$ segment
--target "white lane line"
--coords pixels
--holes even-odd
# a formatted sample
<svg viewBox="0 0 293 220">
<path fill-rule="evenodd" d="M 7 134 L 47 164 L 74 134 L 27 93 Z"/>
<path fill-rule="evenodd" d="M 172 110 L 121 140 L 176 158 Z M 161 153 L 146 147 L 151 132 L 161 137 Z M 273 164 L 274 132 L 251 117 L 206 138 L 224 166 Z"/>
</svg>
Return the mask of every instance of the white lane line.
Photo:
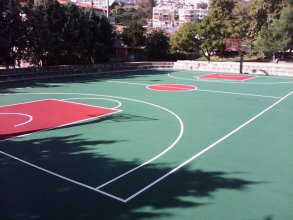
<svg viewBox="0 0 293 220">
<path fill-rule="evenodd" d="M 159 108 L 164 110 L 168 112 L 172 115 L 179 121 L 180 127 L 180 132 L 178 136 L 174 142 L 168 147 L 163 151 L 154 157 L 150 159 L 142 164 L 120 175 L 96 187 L 96 189 L 99 189 L 121 178 L 129 174 L 146 165 L 159 158 L 169 151 L 170 150 L 178 143 L 182 136 L 184 132 L 184 125 L 180 117 L 176 114 L 170 110 L 161 106 L 155 104 L 142 101 L 139 101 L 139 102 L 148 104 Z M 133 99 L 124 98 L 122 99 L 131 100 L 135 100 Z M 110 95 L 109 97 L 111 97 Z"/>
<path fill-rule="evenodd" d="M 124 200 L 127 202 L 145 191 L 151 187 L 164 179 L 192 161 L 199 157 L 203 154 L 228 138 L 232 135 L 239 131 L 241 129 L 249 124 L 265 113 L 284 100 L 292 94 L 293 94 L 293 91 L 291 91 L 291 92 L 270 106 L 261 112 L 244 123 L 243 124 L 232 131 L 207 147 L 190 158 L 182 163 L 178 166 L 173 169 L 158 179 L 154 181 L 142 189 L 138 191 L 137 192 L 126 199 Z"/>
<path fill-rule="evenodd" d="M 99 98 L 68 98 L 66 99 L 61 99 L 62 101 L 75 100 L 102 100 L 111 101 L 117 103 L 117 105 L 111 108 L 116 109 L 122 106 L 122 103 L 118 101 L 113 99 Z"/>
<path fill-rule="evenodd" d="M 198 89 L 195 91 L 210 92 L 217 93 L 228 94 L 237 95 L 250 96 L 255 97 L 270 98 L 279 99 L 283 97 L 269 96 L 255 94 L 241 93 L 228 92 L 224 91 L 208 90 Z M 109 81 L 107 82 L 116 83 L 126 84 L 135 85 L 139 85 L 146 86 L 144 85 L 149 86 L 145 84 L 133 83 L 126 82 L 120 81 Z M 172 87 L 169 86 L 165 86 L 170 88 Z"/>
<path fill-rule="evenodd" d="M 15 94 L 2 94 L 7 96 L 12 95 L 26 95 L 30 94 L 39 95 L 80 95 L 87 96 L 104 97 L 132 101 L 149 105 L 156 107 L 165 111 L 166 111 L 172 115 L 179 121 L 180 127 L 180 131 L 176 139 L 163 151 L 159 154 L 140 165 L 136 167 L 105 183 L 99 186 L 94 188 L 92 186 L 92 189 L 96 191 L 106 195 L 107 193 L 99 189 L 100 188 L 132 172 L 144 166 L 160 157 L 169 151 L 178 143 L 182 136 L 184 132 L 184 126 L 182 121 L 179 116 L 170 110 L 161 106 L 148 102 L 143 101 L 134 99 L 115 96 L 103 95 L 92 94 L 72 93 L 17 93 Z M 122 199 L 118 197 L 117 197 L 119 201 L 124 202 L 126 201 Z M 1 140 L 3 141 L 10 140 L 8 139 L 4 139 L 6 140 Z"/>
<path fill-rule="evenodd" d="M 134 83 L 130 82 L 118 81 L 114 80 L 116 81 L 106 81 L 108 82 L 115 83 L 126 84 L 133 85 L 148 86 L 148 84 Z"/>
<path fill-rule="evenodd" d="M 14 125 L 14 127 L 22 126 L 23 125 L 27 124 L 33 120 L 33 117 L 30 115 L 22 113 L 0 113 L 0 115 L 18 115 L 25 116 L 29 118 L 28 120 L 22 123 Z"/>
<path fill-rule="evenodd" d="M 258 97 L 267 98 L 279 99 L 283 97 L 271 96 L 259 95 L 255 94 L 243 93 L 227 92 L 223 91 L 212 90 L 208 90 L 198 89 L 197 91 L 207 92 L 218 93 L 228 94 L 235 95 L 250 96 Z"/>
<path fill-rule="evenodd" d="M 25 102 L 13 104 L 6 105 L 0 106 L 0 108 L 5 107 L 16 106 L 26 104 L 40 102 L 50 100 L 52 99 L 39 99 L 41 100 L 31 101 Z M 0 94 L 4 96 L 11 95 L 13 94 L 11 94 Z M 17 93 L 13 95 L 23 94 L 25 93 Z"/>
<path fill-rule="evenodd" d="M 0 151 L 0 153 L 6 156 L 11 158 L 28 165 L 42 171 L 50 174 L 57 177 L 67 181 L 78 185 L 89 189 L 95 191 L 112 198 L 121 202 L 125 202 L 125 200 L 118 197 L 110 194 L 101 190 L 98 190 L 93 187 L 90 186 L 77 181 L 66 177 L 58 174 L 49 170 L 45 169 L 41 167 L 26 161 L 14 156 L 9 154 L 2 151 Z"/>
</svg>

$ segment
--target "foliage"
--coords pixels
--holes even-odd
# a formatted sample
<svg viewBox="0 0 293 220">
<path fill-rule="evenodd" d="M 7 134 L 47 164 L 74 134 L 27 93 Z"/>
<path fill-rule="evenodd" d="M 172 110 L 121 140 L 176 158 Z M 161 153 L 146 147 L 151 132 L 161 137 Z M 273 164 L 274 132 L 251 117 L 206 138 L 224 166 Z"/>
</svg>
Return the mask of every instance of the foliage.
<svg viewBox="0 0 293 220">
<path fill-rule="evenodd" d="M 146 40 L 146 51 L 148 54 L 150 58 L 158 60 L 160 59 L 164 59 L 169 51 L 169 39 L 164 32 L 165 31 L 160 30 L 159 31 L 155 31 L 148 34 L 147 33 Z"/>
<path fill-rule="evenodd" d="M 273 23 L 276 18 L 277 20 L 280 16 L 281 10 L 284 8 L 285 4 L 283 0 L 255 0 L 252 4 L 250 8 L 249 7 L 248 15 L 250 23 L 250 26 L 248 30 L 247 37 L 253 40 L 257 38 L 258 34 L 263 26 L 265 25 L 266 26 Z"/>
<path fill-rule="evenodd" d="M 134 6 L 124 5 L 116 5 L 114 9 L 112 11 L 112 15 L 115 19 L 115 22 L 118 24 L 125 25 L 123 26 L 128 26 L 134 21 L 142 25 L 144 25 L 148 22 L 146 22 L 147 15 L 144 10 L 138 9 L 138 8 Z"/>
<path fill-rule="evenodd" d="M 209 60 L 212 53 L 215 52 L 222 53 L 225 49 L 225 39 L 232 37 L 241 37 L 240 29 L 236 24 L 232 13 L 235 5 L 235 1 L 231 0 L 220 1 L 218 0 L 213 0 L 212 3 L 213 8 L 212 8 L 207 17 L 202 20 L 199 20 L 189 24 L 184 25 L 176 34 L 175 36 L 171 38 L 171 45 L 173 49 L 178 50 L 189 52 L 197 51 L 201 51 L 204 56 Z"/>
<path fill-rule="evenodd" d="M 210 16 L 217 19 L 232 19 L 233 13 L 232 13 L 234 8 L 235 8 L 237 0 L 211 0 L 210 5 L 211 3 L 211 9 L 209 12 L 209 16 Z"/>
<path fill-rule="evenodd" d="M 247 37 L 246 34 L 248 32 L 250 25 L 249 14 L 248 16 L 251 3 L 249 2 L 238 2 L 232 12 L 234 21 L 233 22 L 235 26 L 235 27 L 240 34 L 240 37 Z"/>
<path fill-rule="evenodd" d="M 176 34 L 171 37 L 171 42 L 170 42 L 172 50 L 177 50 L 187 52 L 194 52 L 196 48 L 195 41 L 196 40 L 194 40 L 198 30 L 195 23 L 190 23 L 183 25 Z"/>
<path fill-rule="evenodd" d="M 113 33 L 112 27 L 104 16 L 100 18 L 99 16 L 94 13 L 90 13 L 90 16 L 88 26 L 89 36 L 86 55 L 90 58 L 91 63 L 104 62 L 108 60 L 110 54 L 114 47 L 114 37 L 115 37 Z"/>
<path fill-rule="evenodd" d="M 137 22 L 132 22 L 129 27 L 126 27 L 121 35 L 121 37 L 125 44 L 132 47 L 132 48 L 135 46 L 141 46 L 145 44 L 145 35 L 144 37 L 145 30 L 142 25 L 141 25 Z"/>
<path fill-rule="evenodd" d="M 215 53 L 221 55 L 225 49 L 225 38 L 239 38 L 244 37 L 246 41 L 252 42 L 257 45 L 257 49 L 268 55 L 272 55 L 278 52 L 293 48 L 293 13 L 292 6 L 286 7 L 286 4 L 293 4 L 292 0 L 256 0 L 252 2 L 240 2 L 232 0 L 210 0 L 211 8 L 206 18 L 183 26 L 171 39 L 171 45 L 172 49 L 188 52 L 201 51 L 204 56 L 209 60 L 211 55 Z"/>
<path fill-rule="evenodd" d="M 287 3 L 293 7 L 293 0 L 287 0 Z"/>
<path fill-rule="evenodd" d="M 1 50 L 0 57 L 0 65 L 8 67 L 11 66 L 15 66 L 15 63 L 20 61 L 24 48 L 25 39 L 25 34 L 26 18 L 17 0 L 1 0 L 0 3 L 0 52 Z"/>
<path fill-rule="evenodd" d="M 153 12 L 153 6 L 154 8 L 156 4 L 155 0 L 138 0 L 138 4 L 139 10 L 141 10 L 146 16 L 146 18 L 152 18 Z"/>
<path fill-rule="evenodd" d="M 96 13 L 91 10 L 81 9 L 74 4 L 70 3 L 62 5 L 55 0 L 41 0 L 33 8 L 20 7 L 16 0 L 1 0 L 0 47 L 1 51 L 5 51 L 0 55 L 0 65 L 5 66 L 14 65 L 16 60 L 22 59 L 34 65 L 49 65 L 68 64 L 91 63 L 104 62 L 108 60 L 114 46 L 114 33 L 111 26 L 105 17 L 99 17 Z M 8 7 L 3 7 L 5 2 Z"/>
<path fill-rule="evenodd" d="M 256 42 L 257 48 L 266 56 L 274 57 L 273 58 L 275 61 L 275 55 L 279 52 L 284 51 L 290 48 L 292 48 L 293 44 L 293 8 L 289 6 L 285 8 L 282 11 L 280 18 L 275 20 L 274 21 L 273 23 L 268 25 L 269 26 L 263 26 L 259 34 L 258 38 Z"/>
</svg>

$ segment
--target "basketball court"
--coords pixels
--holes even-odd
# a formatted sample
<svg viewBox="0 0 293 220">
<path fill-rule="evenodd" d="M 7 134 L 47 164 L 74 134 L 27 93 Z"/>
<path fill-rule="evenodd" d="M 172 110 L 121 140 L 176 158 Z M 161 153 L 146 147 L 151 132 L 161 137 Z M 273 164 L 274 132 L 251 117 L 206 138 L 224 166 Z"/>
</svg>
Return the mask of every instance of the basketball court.
<svg viewBox="0 0 293 220">
<path fill-rule="evenodd" d="M 0 219 L 215 219 L 219 220 L 234 219 L 292 219 L 293 194 L 292 190 L 293 118 L 293 78 L 193 71 L 154 71 L 126 72 L 100 76 L 93 75 L 1 84 L 0 92 Z"/>
</svg>

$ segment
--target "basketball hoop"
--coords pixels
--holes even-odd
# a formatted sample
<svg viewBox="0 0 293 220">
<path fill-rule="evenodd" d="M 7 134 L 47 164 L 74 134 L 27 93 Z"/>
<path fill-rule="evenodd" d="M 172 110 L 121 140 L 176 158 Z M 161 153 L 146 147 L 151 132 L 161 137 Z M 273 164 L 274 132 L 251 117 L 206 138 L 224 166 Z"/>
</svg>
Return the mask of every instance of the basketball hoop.
<svg viewBox="0 0 293 220">
<path fill-rule="evenodd" d="M 242 74 L 243 67 L 243 63 L 244 53 L 248 51 L 250 48 L 251 47 L 247 44 L 246 43 L 244 38 L 227 38 L 226 41 L 226 50 L 229 51 L 238 51 L 240 56 L 240 74 Z"/>
<path fill-rule="evenodd" d="M 251 47 L 249 46 L 251 45 L 243 44 L 241 46 L 240 44 L 240 49 L 242 52 L 246 52 L 250 50 Z"/>
</svg>

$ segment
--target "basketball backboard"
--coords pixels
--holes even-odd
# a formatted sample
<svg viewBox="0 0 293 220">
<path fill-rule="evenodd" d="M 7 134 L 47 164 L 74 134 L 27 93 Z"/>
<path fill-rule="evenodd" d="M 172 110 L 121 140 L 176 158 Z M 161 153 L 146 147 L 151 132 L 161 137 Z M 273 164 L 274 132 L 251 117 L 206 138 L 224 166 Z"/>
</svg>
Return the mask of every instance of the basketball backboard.
<svg viewBox="0 0 293 220">
<path fill-rule="evenodd" d="M 226 38 L 226 50 L 229 51 L 246 51 L 245 43 L 244 38 Z"/>
</svg>

